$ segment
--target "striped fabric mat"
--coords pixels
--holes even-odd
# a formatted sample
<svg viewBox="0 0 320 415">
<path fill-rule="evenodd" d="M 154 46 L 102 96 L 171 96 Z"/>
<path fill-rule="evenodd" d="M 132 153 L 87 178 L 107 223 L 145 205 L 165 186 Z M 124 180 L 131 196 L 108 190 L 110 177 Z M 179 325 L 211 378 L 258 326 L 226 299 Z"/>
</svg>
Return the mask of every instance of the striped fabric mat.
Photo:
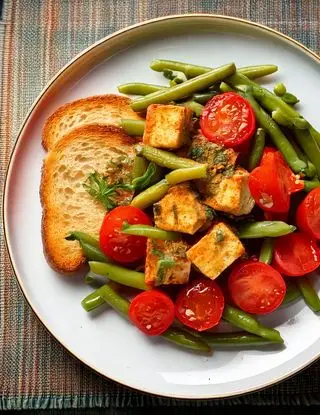
<svg viewBox="0 0 320 415">
<path fill-rule="evenodd" d="M 283 32 L 303 43 L 317 53 L 320 49 L 320 5 L 318 0 L 260 0 L 165 0 L 5 0 L 0 29 L 0 112 L 0 184 L 2 188 L 9 155 L 20 125 L 29 107 L 49 79 L 77 53 L 100 38 L 128 25 L 158 16 L 191 12 L 202 12 L 232 15 L 266 24 Z M 320 405 L 320 361 L 287 381 L 257 393 L 232 399 L 196 402 L 188 402 L 157 398 L 133 391 L 98 376 L 67 353 L 38 321 L 22 297 L 12 272 L 4 246 L 3 232 L 1 228 L 0 313 L 0 409 L 29 409 L 107 407 L 113 408 L 168 407 L 185 407 L 183 411 L 188 412 L 187 408 L 248 404 L 255 405 Z"/>
</svg>

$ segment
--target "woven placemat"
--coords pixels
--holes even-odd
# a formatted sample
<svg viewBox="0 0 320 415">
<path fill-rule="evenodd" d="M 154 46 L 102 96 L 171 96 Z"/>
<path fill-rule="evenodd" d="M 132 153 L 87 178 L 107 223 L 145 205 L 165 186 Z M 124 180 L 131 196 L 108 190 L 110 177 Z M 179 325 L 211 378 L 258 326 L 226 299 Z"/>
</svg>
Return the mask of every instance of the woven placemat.
<svg viewBox="0 0 320 415">
<path fill-rule="evenodd" d="M 1 94 L 0 141 L 0 181 L 2 186 L 11 149 L 24 116 L 34 100 L 48 80 L 65 64 L 79 52 L 97 40 L 121 28 L 134 23 L 159 16 L 197 12 L 202 12 L 232 15 L 259 22 L 271 26 L 296 39 L 315 51 L 319 52 L 319 0 L 268 1 L 222 0 L 211 1 L 185 0 L 105 0 L 6 0 L 4 5 L 0 27 L 0 90 Z M 23 298 L 9 264 L 9 260 L 4 248 L 3 231 L 1 227 L 0 316 L 0 409 L 27 409 L 109 407 L 114 408 L 169 407 L 176 408 L 183 406 L 196 408 L 205 406 L 250 404 L 255 405 L 320 405 L 320 361 L 303 372 L 280 384 L 259 392 L 237 398 L 211 401 L 181 401 L 157 398 L 128 389 L 98 376 L 66 352 L 39 322 Z"/>
</svg>

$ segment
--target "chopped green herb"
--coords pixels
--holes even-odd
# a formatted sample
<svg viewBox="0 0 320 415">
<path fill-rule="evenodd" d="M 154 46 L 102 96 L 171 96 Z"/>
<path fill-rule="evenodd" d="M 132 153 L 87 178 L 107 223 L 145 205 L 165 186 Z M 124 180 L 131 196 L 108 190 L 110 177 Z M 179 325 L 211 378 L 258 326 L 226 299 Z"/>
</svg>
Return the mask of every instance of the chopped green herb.
<svg viewBox="0 0 320 415">
<path fill-rule="evenodd" d="M 190 152 L 189 155 L 193 160 L 199 161 L 201 160 L 205 150 L 201 147 L 199 146 L 195 146 L 197 147 L 193 147 Z"/>
<path fill-rule="evenodd" d="M 205 206 L 205 213 L 208 220 L 210 220 L 210 221 L 214 219 L 216 215 L 215 210 L 208 206 Z"/>
<path fill-rule="evenodd" d="M 216 238 L 216 242 L 218 242 L 218 243 L 223 241 L 225 237 L 224 234 L 225 233 L 221 230 L 219 228 L 216 232 L 215 236 Z"/>
<path fill-rule="evenodd" d="M 115 198 L 119 193 L 120 190 L 132 191 L 132 187 L 131 185 L 120 182 L 112 184 L 109 181 L 107 177 L 104 177 L 97 172 L 89 174 L 86 180 L 83 184 L 84 189 L 94 198 L 103 204 L 108 211 L 112 209 L 118 205 Z"/>
<path fill-rule="evenodd" d="M 223 148 L 219 148 L 215 150 L 212 161 L 212 164 L 217 165 L 221 164 L 225 164 L 228 162 L 228 158 L 226 152 L 227 151 Z"/>
<path fill-rule="evenodd" d="M 174 260 L 168 257 L 166 257 L 164 258 L 159 260 L 158 263 L 157 277 L 156 281 L 156 285 L 161 285 L 163 282 L 165 275 L 165 271 L 169 268 L 173 267 L 176 264 Z"/>
<path fill-rule="evenodd" d="M 178 221 L 178 208 L 176 204 L 173 204 L 172 208 L 175 222 L 177 223 Z"/>
</svg>

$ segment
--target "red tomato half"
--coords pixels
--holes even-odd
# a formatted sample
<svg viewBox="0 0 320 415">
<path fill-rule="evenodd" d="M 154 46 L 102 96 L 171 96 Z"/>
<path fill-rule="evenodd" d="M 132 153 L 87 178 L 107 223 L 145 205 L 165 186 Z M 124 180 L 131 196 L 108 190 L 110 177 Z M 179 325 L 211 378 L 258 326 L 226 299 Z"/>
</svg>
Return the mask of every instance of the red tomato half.
<svg viewBox="0 0 320 415">
<path fill-rule="evenodd" d="M 217 325 L 221 318 L 224 307 L 224 297 L 222 292 L 218 285 L 212 280 L 205 278 L 200 278 L 193 281 L 181 290 L 176 300 L 175 309 L 176 317 L 179 319 L 181 323 L 198 331 L 206 330 Z"/>
<path fill-rule="evenodd" d="M 227 92 L 214 97 L 205 105 L 200 118 L 200 125 L 203 135 L 209 140 L 221 145 L 228 147 L 236 147 L 244 143 L 251 138 L 255 130 L 256 124 L 254 112 L 248 101 L 246 100 L 238 94 L 233 92 Z"/>
<path fill-rule="evenodd" d="M 286 291 L 286 284 L 280 273 L 270 266 L 264 263 L 253 261 L 244 261 L 234 268 L 228 280 L 228 288 L 232 299 L 237 306 L 246 312 L 254 314 L 266 314 L 271 312 L 280 306 L 284 298 Z"/>
<path fill-rule="evenodd" d="M 141 210 L 132 206 L 121 206 L 114 209 L 105 216 L 100 231 L 100 248 L 105 254 L 114 260 L 121 263 L 128 263 L 133 262 L 145 256 L 146 252 L 146 245 L 147 239 L 146 237 L 122 234 L 121 230 L 124 222 L 131 224 L 141 224 L 152 225 L 150 218 Z"/>
<path fill-rule="evenodd" d="M 313 237 L 318 240 L 320 239 L 320 187 L 312 190 L 305 198 L 301 203 L 298 208 L 296 215 L 296 222 L 299 229 L 309 234 Z"/>
<path fill-rule="evenodd" d="M 288 212 L 290 205 L 290 194 L 302 190 L 304 186 L 303 181 L 301 180 L 294 174 L 286 163 L 281 153 L 271 148 L 266 148 L 263 155 L 260 166 L 254 169 L 250 174 L 248 183 L 251 194 L 258 206 L 265 211 L 280 213 Z"/>
<path fill-rule="evenodd" d="M 170 297 L 164 293 L 158 290 L 151 290 L 138 294 L 133 300 L 130 305 L 129 312 L 129 316 L 134 325 L 147 335 L 154 336 L 159 335 L 166 331 L 171 325 L 173 323 L 175 314 L 174 309 L 174 304 Z"/>
<path fill-rule="evenodd" d="M 274 262 L 277 269 L 283 274 L 287 276 L 301 276 L 311 272 L 318 268 L 320 264 L 320 250 L 317 245 L 315 240 L 307 234 L 302 232 L 294 232 L 294 233 L 284 236 L 275 239 L 274 248 Z"/>
</svg>

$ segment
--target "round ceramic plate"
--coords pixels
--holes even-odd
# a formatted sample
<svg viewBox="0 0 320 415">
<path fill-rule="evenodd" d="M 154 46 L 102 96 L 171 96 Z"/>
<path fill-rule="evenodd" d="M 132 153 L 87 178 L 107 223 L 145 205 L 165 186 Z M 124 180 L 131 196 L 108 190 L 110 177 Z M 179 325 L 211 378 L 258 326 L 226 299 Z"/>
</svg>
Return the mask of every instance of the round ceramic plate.
<svg viewBox="0 0 320 415">
<path fill-rule="evenodd" d="M 81 308 L 80 301 L 91 291 L 80 278 L 61 277 L 49 268 L 42 253 L 41 228 L 41 209 L 39 197 L 40 172 L 45 153 L 41 146 L 41 130 L 45 120 L 60 104 L 91 95 L 117 92 L 117 85 L 132 81 L 140 81 L 166 84 L 162 75 L 149 69 L 151 59 L 160 58 L 184 61 L 207 66 L 217 66 L 233 61 L 240 66 L 270 63 L 279 65 L 279 72 L 265 80 L 270 87 L 275 81 L 284 81 L 289 91 L 300 97 L 302 113 L 319 129 L 318 95 L 314 92 L 320 90 L 320 62 L 317 56 L 292 40 L 266 27 L 233 18 L 209 15 L 189 15 L 162 18 L 136 25 L 111 35 L 86 50 L 66 66 L 47 86 L 36 101 L 23 126 L 13 153 L 6 181 L 4 213 L 6 238 L 14 270 L 27 300 L 44 325 L 78 359 L 104 376 L 139 390 L 160 395 L 183 398 L 214 398 L 246 393 L 275 383 L 293 374 L 319 357 L 320 345 L 320 319 L 300 301 L 263 319 L 267 324 L 279 329 L 285 341 L 285 347 L 259 350 L 215 351 L 212 357 L 201 356 L 187 352 L 163 341 L 145 336 L 114 312 L 107 310 L 89 315 Z"/>
</svg>

